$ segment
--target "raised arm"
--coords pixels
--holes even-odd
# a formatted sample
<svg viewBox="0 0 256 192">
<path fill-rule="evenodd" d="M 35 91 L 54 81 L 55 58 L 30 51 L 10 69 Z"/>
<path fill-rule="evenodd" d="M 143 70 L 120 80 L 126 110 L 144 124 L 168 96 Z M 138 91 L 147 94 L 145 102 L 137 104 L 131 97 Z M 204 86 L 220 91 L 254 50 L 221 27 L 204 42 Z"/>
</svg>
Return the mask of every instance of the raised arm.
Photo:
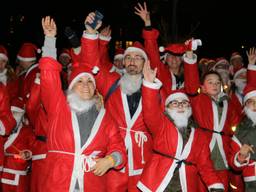
<svg viewBox="0 0 256 192">
<path fill-rule="evenodd" d="M 247 84 L 256 85 L 256 64 L 255 66 L 256 60 L 256 49 L 254 46 L 252 49 L 251 47 L 249 51 L 247 51 L 248 62 L 249 60 L 247 75 Z"/>
<path fill-rule="evenodd" d="M 46 110 L 48 116 L 52 116 L 56 115 L 56 109 L 60 102 L 62 102 L 66 99 L 63 92 L 62 93 L 60 76 L 61 66 L 56 60 L 56 50 L 55 45 L 57 29 L 56 25 L 53 19 L 48 16 L 42 19 L 42 25 L 45 37 L 44 45 L 42 49 L 43 50 L 42 55 L 42 57 L 39 62 L 40 74 L 41 99 Z"/>
</svg>

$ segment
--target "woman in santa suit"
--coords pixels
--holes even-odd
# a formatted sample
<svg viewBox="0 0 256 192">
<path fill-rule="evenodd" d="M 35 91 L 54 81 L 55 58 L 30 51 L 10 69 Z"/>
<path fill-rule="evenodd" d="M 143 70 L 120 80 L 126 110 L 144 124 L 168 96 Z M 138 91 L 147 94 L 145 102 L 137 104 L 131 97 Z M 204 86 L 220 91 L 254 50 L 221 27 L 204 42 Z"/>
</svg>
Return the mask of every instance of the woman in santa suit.
<svg viewBox="0 0 256 192">
<path fill-rule="evenodd" d="M 107 191 L 106 179 L 105 174 L 109 169 L 114 168 L 119 169 L 123 167 L 126 161 L 125 148 L 116 125 L 103 107 L 98 101 L 96 94 L 96 87 L 95 80 L 89 69 L 84 67 L 79 66 L 73 69 L 69 81 L 68 94 L 66 98 L 61 88 L 60 76 L 61 66 L 56 60 L 56 52 L 55 43 L 56 27 L 55 23 L 50 17 L 46 17 L 42 21 L 45 37 L 42 57 L 39 64 L 40 70 L 41 91 L 42 101 L 46 111 L 48 120 L 47 141 L 48 152 L 46 158 L 46 164 L 45 169 L 49 170 L 47 177 L 44 183 L 41 187 L 40 191 L 52 191 L 56 192 L 79 191 Z"/>
<path fill-rule="evenodd" d="M 200 83 L 197 64 L 196 65 L 197 58 L 195 54 L 191 51 L 187 51 L 184 55 L 184 59 L 185 63 L 184 67 L 185 81 L 185 87 L 186 91 L 191 97 L 191 101 L 192 105 L 193 115 L 200 128 L 204 130 L 211 133 L 211 139 L 209 145 L 211 152 L 211 158 L 214 164 L 215 169 L 225 185 L 225 189 L 227 190 L 229 185 L 229 178 L 228 173 L 231 150 L 230 146 L 232 142 L 232 136 L 234 132 L 234 128 L 238 123 L 240 118 L 235 109 L 234 110 L 234 105 L 231 105 L 228 96 L 221 91 L 222 81 L 220 75 L 216 72 L 211 71 L 205 74 L 202 78 L 202 82 Z M 202 89 L 199 94 L 200 85 Z"/>
<path fill-rule="evenodd" d="M 6 87 L 10 98 L 11 104 L 13 100 L 14 99 L 18 97 L 18 89 L 17 78 L 14 71 L 8 63 L 9 57 L 8 59 L 8 54 L 6 49 L 4 46 L 0 45 L 0 82 L 4 84 Z"/>
</svg>

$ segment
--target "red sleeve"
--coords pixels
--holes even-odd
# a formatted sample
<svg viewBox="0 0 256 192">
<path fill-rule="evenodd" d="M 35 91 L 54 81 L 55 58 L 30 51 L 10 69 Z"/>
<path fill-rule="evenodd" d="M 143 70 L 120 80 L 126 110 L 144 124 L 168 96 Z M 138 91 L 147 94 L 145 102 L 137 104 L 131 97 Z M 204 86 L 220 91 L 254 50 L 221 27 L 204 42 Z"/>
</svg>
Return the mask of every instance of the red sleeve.
<svg viewBox="0 0 256 192">
<path fill-rule="evenodd" d="M 112 74 L 103 67 L 101 67 L 100 60 L 99 46 L 98 39 L 94 39 L 84 38 L 83 36 L 82 40 L 81 55 L 82 53 L 81 58 L 86 58 L 81 60 L 86 61 L 81 65 L 85 65 L 91 68 L 95 67 L 93 66 L 98 66 L 100 70 L 99 71 L 97 75 L 95 77 L 97 88 L 101 94 L 105 97 L 109 90 L 116 80 L 120 78 L 120 74 L 119 76 L 116 72 Z"/>
<path fill-rule="evenodd" d="M 248 66 L 247 75 L 247 84 L 256 85 L 256 65 L 250 65 Z"/>
<path fill-rule="evenodd" d="M 35 122 L 37 118 L 40 106 L 40 85 L 36 83 L 34 83 L 31 90 L 29 99 L 28 100 L 26 104 L 26 112 L 30 121 L 31 125 L 32 124 L 34 128 L 36 122 Z"/>
<path fill-rule="evenodd" d="M 66 103 L 66 98 L 62 90 L 60 77 L 61 65 L 54 59 L 50 57 L 45 57 L 41 58 L 39 63 L 40 73 L 40 77 L 41 99 L 46 111 L 48 117 L 51 116 L 51 117 L 56 115 L 56 111 L 57 107 L 62 107 L 60 106 L 61 104 L 59 103 Z"/>
<path fill-rule="evenodd" d="M 125 146 L 124 141 L 121 136 L 119 132 L 117 124 L 111 119 L 108 123 L 109 128 L 107 132 L 108 132 L 109 138 L 108 150 L 107 154 L 110 154 L 114 152 L 119 152 L 121 154 L 122 158 L 122 163 L 116 167 L 114 168 L 116 169 L 120 169 L 125 165 L 127 161 L 126 150 Z M 107 117 L 111 118 L 110 116 Z"/>
<path fill-rule="evenodd" d="M 157 76 L 163 84 L 163 89 L 165 89 L 166 93 L 169 94 L 171 90 L 172 86 L 172 80 L 171 75 L 169 71 L 167 66 L 163 63 L 161 62 L 160 57 L 158 45 L 157 41 L 159 34 L 158 30 L 154 29 L 152 30 L 143 30 L 143 34 L 144 42 L 145 49 L 149 57 L 151 67 L 153 68 L 157 68 Z"/>
<path fill-rule="evenodd" d="M 164 113 L 163 115 L 164 110 L 162 107 L 161 103 L 161 99 L 160 94 L 158 89 L 150 88 L 143 85 L 142 88 L 142 101 L 143 117 L 144 121 L 151 133 L 152 133 L 154 137 L 156 134 L 161 132 L 160 129 L 163 129 L 165 120 L 164 119 Z"/>
<path fill-rule="evenodd" d="M 194 95 L 198 93 L 198 89 L 200 88 L 200 84 L 199 73 L 197 63 L 193 64 L 189 64 L 185 62 L 184 63 L 184 85 L 186 93 L 190 95 Z"/>
<path fill-rule="evenodd" d="M 16 122 L 14 118 L 13 117 L 10 107 L 10 103 L 7 91 L 4 85 L 0 84 L 0 135 L 9 135 L 12 129 L 16 126 Z"/>
<path fill-rule="evenodd" d="M 109 41 L 105 40 L 99 39 L 99 43 L 100 57 L 100 61 L 101 67 L 106 67 L 104 68 L 108 71 L 112 68 L 113 64 L 112 64 L 110 59 L 109 56 L 108 51 L 108 47 Z"/>
</svg>

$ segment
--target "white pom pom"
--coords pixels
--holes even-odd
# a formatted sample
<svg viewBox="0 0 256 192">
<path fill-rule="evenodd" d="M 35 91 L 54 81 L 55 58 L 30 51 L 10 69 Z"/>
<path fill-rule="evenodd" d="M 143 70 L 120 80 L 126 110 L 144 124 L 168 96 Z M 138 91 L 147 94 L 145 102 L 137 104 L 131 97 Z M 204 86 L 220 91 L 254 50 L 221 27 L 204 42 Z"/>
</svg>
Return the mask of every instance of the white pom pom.
<svg viewBox="0 0 256 192">
<path fill-rule="evenodd" d="M 159 49 L 160 52 L 164 52 L 165 50 L 166 49 L 162 46 L 160 46 Z"/>
<path fill-rule="evenodd" d="M 194 39 L 192 42 L 192 49 L 193 51 L 197 50 L 198 45 L 199 46 L 202 46 L 202 41 L 199 39 Z"/>
<path fill-rule="evenodd" d="M 96 66 L 94 66 L 93 70 L 92 68 L 92 72 L 95 76 L 99 71 L 100 69 Z"/>
<path fill-rule="evenodd" d="M 41 49 L 37 49 L 37 53 L 40 54 L 41 53 Z"/>
</svg>

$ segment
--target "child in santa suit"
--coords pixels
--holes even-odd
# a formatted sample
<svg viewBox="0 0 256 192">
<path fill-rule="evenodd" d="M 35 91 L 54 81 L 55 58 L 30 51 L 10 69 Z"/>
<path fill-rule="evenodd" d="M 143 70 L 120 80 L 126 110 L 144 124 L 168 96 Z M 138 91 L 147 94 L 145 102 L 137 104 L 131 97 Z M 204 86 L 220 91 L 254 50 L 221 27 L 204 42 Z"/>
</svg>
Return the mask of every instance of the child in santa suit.
<svg viewBox="0 0 256 192">
<path fill-rule="evenodd" d="M 29 175 L 28 171 L 31 164 L 30 159 L 31 161 L 32 153 L 31 148 L 34 141 L 34 137 L 31 126 L 26 125 L 23 120 L 24 111 L 22 101 L 20 105 L 17 103 L 11 107 L 12 111 L 17 123 L 17 125 L 12 131 L 10 135 L 6 141 L 4 145 L 4 149 L 5 155 L 3 170 L 1 181 L 2 185 L 2 192 L 25 192 L 29 191 L 29 183 L 30 185 Z"/>
<path fill-rule="evenodd" d="M 233 142 L 231 138 L 234 132 L 233 132 L 232 128 L 238 124 L 240 116 L 236 112 L 233 105 L 230 105 L 230 101 L 228 98 L 228 96 L 221 91 L 222 81 L 220 75 L 216 72 L 211 71 L 207 73 L 202 77 L 202 80 L 200 84 L 197 63 L 196 65 L 197 57 L 192 51 L 187 51 L 184 56 L 185 66 L 184 64 L 185 84 L 185 89 L 187 93 L 191 96 L 191 104 L 193 112 L 193 115 L 200 128 L 207 132 L 211 132 L 211 136 L 209 145 L 211 152 L 211 158 L 214 164 L 214 167 L 221 179 L 225 186 L 225 189 L 228 190 L 229 182 L 230 182 L 229 175 L 229 163 L 231 151 L 230 145 Z M 200 87 L 203 89 L 199 92 Z"/>
</svg>

